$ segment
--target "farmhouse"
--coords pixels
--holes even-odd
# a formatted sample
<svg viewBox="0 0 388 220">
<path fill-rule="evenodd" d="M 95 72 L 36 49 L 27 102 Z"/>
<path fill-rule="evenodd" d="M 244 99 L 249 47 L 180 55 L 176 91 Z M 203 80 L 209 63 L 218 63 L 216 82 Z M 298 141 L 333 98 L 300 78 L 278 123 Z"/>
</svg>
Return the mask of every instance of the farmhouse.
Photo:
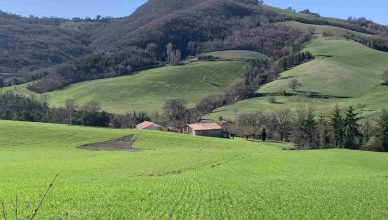
<svg viewBox="0 0 388 220">
<path fill-rule="evenodd" d="M 146 122 L 143 122 L 137 125 L 136 126 L 137 129 L 150 130 L 162 130 L 162 127 L 161 126 L 149 121 L 144 121 Z"/>
<path fill-rule="evenodd" d="M 223 137 L 223 131 L 221 126 L 216 123 L 212 122 L 206 123 L 202 122 L 200 123 L 190 124 L 186 125 L 183 129 L 183 133 L 188 134 L 196 135 L 199 136 L 218 137 Z"/>
</svg>

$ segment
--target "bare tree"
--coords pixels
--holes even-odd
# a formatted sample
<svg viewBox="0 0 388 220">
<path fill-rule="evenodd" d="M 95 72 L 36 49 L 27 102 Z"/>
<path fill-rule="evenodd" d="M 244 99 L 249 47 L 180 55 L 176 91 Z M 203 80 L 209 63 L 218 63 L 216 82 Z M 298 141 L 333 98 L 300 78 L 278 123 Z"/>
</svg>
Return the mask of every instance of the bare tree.
<svg viewBox="0 0 388 220">
<path fill-rule="evenodd" d="M 66 100 L 65 104 L 65 108 L 68 116 L 68 124 L 72 124 L 73 118 L 73 113 L 74 113 L 76 109 L 76 105 L 74 101 L 75 100 Z"/>
<path fill-rule="evenodd" d="M 250 136 L 254 136 L 255 138 L 260 136 L 262 132 L 263 127 L 264 128 L 267 121 L 267 117 L 263 112 L 259 111 L 252 113 L 246 113 L 239 115 L 237 121 L 240 136 L 244 136 L 248 139 Z"/>
<path fill-rule="evenodd" d="M 286 109 L 282 110 L 280 110 L 272 114 L 272 125 L 274 126 L 274 130 L 279 134 L 280 138 L 281 141 L 285 141 L 288 140 L 288 136 L 290 135 L 292 128 L 292 119 L 291 115 L 290 110 Z"/>
<path fill-rule="evenodd" d="M 190 116 L 190 112 L 187 110 L 186 105 L 186 101 L 181 99 L 170 99 L 172 100 L 168 100 L 164 106 L 163 111 L 164 109 L 164 116 L 166 121 L 168 125 L 179 129 L 183 129 L 184 126 L 189 122 Z"/>
<path fill-rule="evenodd" d="M 296 91 L 296 90 L 300 85 L 298 80 L 296 79 L 292 79 L 289 84 L 289 88 L 291 88 L 295 93 Z"/>
<path fill-rule="evenodd" d="M 170 59 L 173 53 L 173 47 L 172 43 L 169 43 L 166 47 L 166 53 L 167 57 L 166 61 L 169 63 L 171 62 Z"/>
</svg>

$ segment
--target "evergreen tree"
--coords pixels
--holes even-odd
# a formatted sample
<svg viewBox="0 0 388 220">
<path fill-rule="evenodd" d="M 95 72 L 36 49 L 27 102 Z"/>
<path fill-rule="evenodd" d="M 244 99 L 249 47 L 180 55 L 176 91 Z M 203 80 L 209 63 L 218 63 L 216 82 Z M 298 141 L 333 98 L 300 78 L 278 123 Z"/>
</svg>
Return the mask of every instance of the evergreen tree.
<svg viewBox="0 0 388 220">
<path fill-rule="evenodd" d="M 3 87 L 5 86 L 4 80 L 0 78 L 0 93 L 1 95 L 3 91 Z"/>
<path fill-rule="evenodd" d="M 320 120 L 318 122 L 318 126 L 317 126 L 320 143 L 320 147 L 323 148 L 328 148 L 330 145 L 330 129 L 328 124 L 326 120 L 321 116 Z"/>
<path fill-rule="evenodd" d="M 295 131 L 294 136 L 294 142 L 302 148 L 313 149 L 318 148 L 319 144 L 319 139 L 317 133 L 317 124 L 313 113 L 310 109 L 307 113 L 304 111 L 299 112 L 298 115 L 297 128 Z"/>
<path fill-rule="evenodd" d="M 267 133 L 265 128 L 263 128 L 261 136 L 262 137 L 262 141 L 265 142 L 267 139 Z"/>
<path fill-rule="evenodd" d="M 311 148 L 317 148 L 318 146 L 316 135 L 316 126 L 317 124 L 315 120 L 313 112 L 310 110 L 309 110 L 306 118 L 304 121 L 304 130 L 308 139 L 307 139 Z"/>
<path fill-rule="evenodd" d="M 379 122 L 379 129 L 380 137 L 382 141 L 382 151 L 384 152 L 388 152 L 388 111 L 386 110 L 385 109 L 381 115 Z"/>
<path fill-rule="evenodd" d="M 358 113 L 355 112 L 353 107 L 349 107 L 349 109 L 347 110 L 344 122 L 344 145 L 346 148 L 353 149 L 358 149 L 359 147 L 357 143 L 357 137 L 358 139 L 361 135 L 359 131 L 359 127 L 358 120 L 359 122 Z"/>
<path fill-rule="evenodd" d="M 343 143 L 344 129 L 344 119 L 343 119 L 341 111 L 337 105 L 331 117 L 330 124 L 333 134 L 333 141 L 336 147 L 341 147 Z"/>
</svg>

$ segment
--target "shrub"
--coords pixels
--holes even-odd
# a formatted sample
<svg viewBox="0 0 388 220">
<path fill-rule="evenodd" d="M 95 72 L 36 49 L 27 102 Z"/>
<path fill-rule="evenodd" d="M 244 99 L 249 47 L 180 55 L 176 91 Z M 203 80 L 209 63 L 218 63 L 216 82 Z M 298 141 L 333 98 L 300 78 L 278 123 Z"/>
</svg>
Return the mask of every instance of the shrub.
<svg viewBox="0 0 388 220">
<path fill-rule="evenodd" d="M 388 85 L 388 70 L 386 70 L 383 74 L 382 81 L 383 85 Z"/>
<path fill-rule="evenodd" d="M 382 142 L 381 138 L 377 137 L 373 136 L 375 137 L 371 137 L 367 143 L 362 147 L 361 148 L 362 150 L 373 151 L 381 151 Z"/>
<path fill-rule="evenodd" d="M 274 96 L 269 96 L 268 99 L 271 104 L 276 104 L 276 97 Z"/>
</svg>

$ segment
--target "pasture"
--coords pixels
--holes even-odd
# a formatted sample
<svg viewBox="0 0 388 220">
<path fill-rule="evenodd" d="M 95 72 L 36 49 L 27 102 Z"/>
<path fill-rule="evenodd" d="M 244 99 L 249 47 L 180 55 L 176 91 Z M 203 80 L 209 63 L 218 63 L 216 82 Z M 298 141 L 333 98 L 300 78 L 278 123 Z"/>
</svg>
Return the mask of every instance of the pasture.
<svg viewBox="0 0 388 220">
<path fill-rule="evenodd" d="M 240 139 L 232 140 L 199 137 L 177 134 L 147 131 L 129 130 L 118 130 L 20 122 L 0 121 L 0 201 L 4 202 L 10 220 L 14 217 L 15 196 L 20 200 L 19 214 L 30 213 L 54 175 L 60 173 L 57 180 L 38 214 L 39 219 L 51 219 L 66 215 L 70 219 L 259 219 L 386 219 L 388 215 L 388 155 L 383 153 L 342 150 L 292 151 L 281 150 L 288 144 L 252 142 Z M 89 151 L 76 148 L 80 145 L 114 139 L 130 134 L 134 135 L 136 140 L 134 147 L 142 151 L 137 152 L 119 151 Z"/>
<path fill-rule="evenodd" d="M 187 101 L 188 106 L 193 107 L 204 97 L 210 94 L 226 90 L 230 86 L 235 82 L 241 79 L 241 72 L 247 67 L 247 62 L 237 61 L 217 61 L 213 62 L 198 62 L 191 64 L 180 66 L 174 66 L 162 67 L 138 72 L 132 75 L 84 82 L 74 84 L 64 89 L 43 94 L 46 96 L 51 107 L 57 107 L 64 106 L 66 100 L 74 100 L 76 104 L 82 105 L 92 100 L 97 101 L 105 111 L 116 113 L 126 113 L 135 111 L 147 111 L 151 113 L 155 111 L 160 111 L 167 100 L 174 98 L 181 98 Z M 29 96 L 34 96 L 39 97 L 40 95 L 34 93 L 27 89 L 27 84 L 11 87 L 4 89 Z"/>
<path fill-rule="evenodd" d="M 208 56 L 223 60 L 234 60 L 247 61 L 251 60 L 264 59 L 268 57 L 260 53 L 254 51 L 242 50 L 226 50 L 224 51 L 218 51 L 201 54 L 200 56 Z"/>
<path fill-rule="evenodd" d="M 260 110 L 271 111 L 287 108 L 294 110 L 302 108 L 310 108 L 317 111 L 318 114 L 327 115 L 334 109 L 335 105 L 342 107 L 346 107 L 351 105 L 356 107 L 360 104 L 366 105 L 367 114 L 374 114 L 384 108 L 388 108 L 388 86 L 381 86 L 382 75 L 384 70 L 388 69 L 388 53 L 374 50 L 351 40 L 347 40 L 342 37 L 346 30 L 336 27 L 316 25 L 309 25 L 296 22 L 285 22 L 285 24 L 303 28 L 315 28 L 315 34 L 312 41 L 305 45 L 304 50 L 309 51 L 317 57 L 314 60 L 300 65 L 282 73 L 278 79 L 265 85 L 258 89 L 258 93 L 275 93 L 279 95 L 284 91 L 290 93 L 295 93 L 297 96 L 276 96 L 276 103 L 269 102 L 267 97 L 262 97 L 245 100 L 232 105 L 217 109 L 214 113 L 209 115 L 210 118 L 217 118 L 221 116 L 228 118 L 234 118 L 238 112 L 248 112 Z M 288 87 L 292 79 L 298 80 L 299 86 L 295 92 Z M 308 97 L 309 93 L 333 97 L 329 99 Z M 330 33 L 334 36 L 328 37 L 322 37 L 325 31 Z M 362 33 L 353 32 L 361 35 Z"/>
</svg>

